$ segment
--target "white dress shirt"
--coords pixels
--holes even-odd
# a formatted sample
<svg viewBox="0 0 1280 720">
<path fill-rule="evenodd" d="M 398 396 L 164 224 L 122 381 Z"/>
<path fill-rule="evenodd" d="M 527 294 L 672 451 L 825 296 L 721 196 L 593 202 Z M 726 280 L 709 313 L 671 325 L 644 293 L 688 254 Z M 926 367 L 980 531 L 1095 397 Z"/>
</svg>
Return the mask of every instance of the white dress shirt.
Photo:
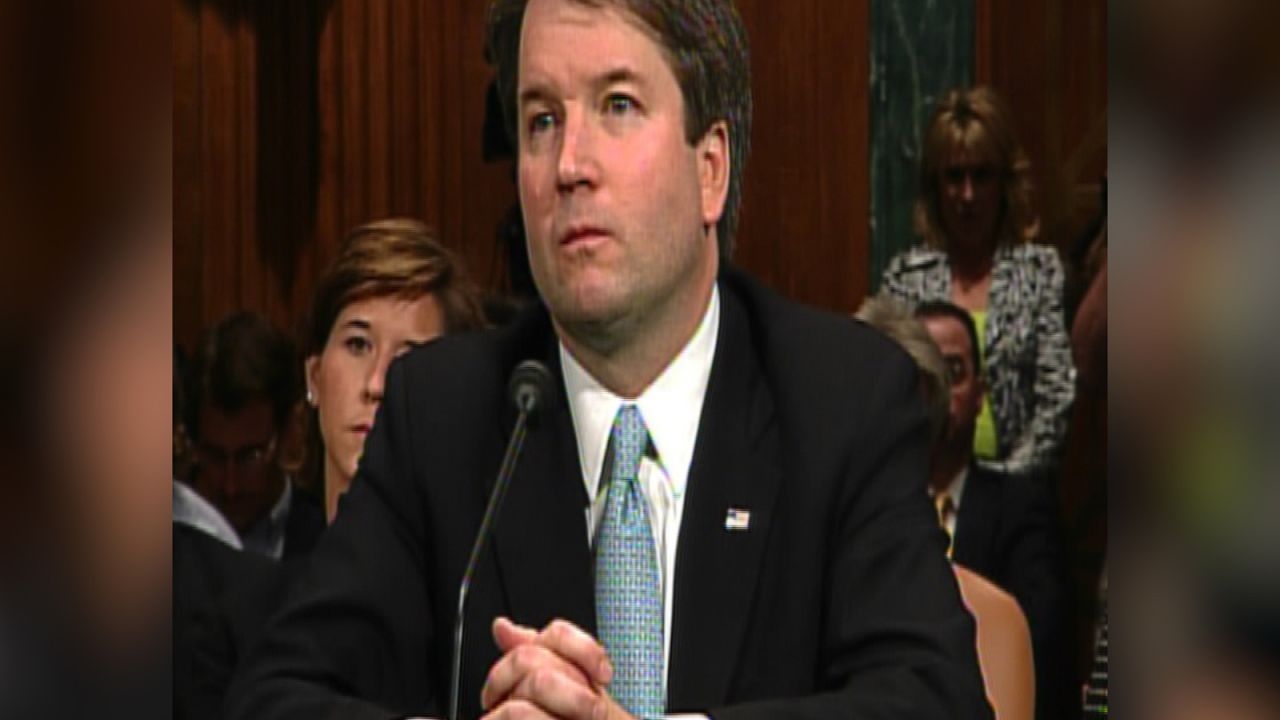
<svg viewBox="0 0 1280 720">
<path fill-rule="evenodd" d="M 676 553 L 686 486 L 719 329 L 720 307 L 718 288 L 714 289 L 703 319 L 689 342 L 646 390 L 637 398 L 626 400 L 606 389 L 576 361 L 561 342 L 560 358 L 589 505 L 585 510 L 590 545 L 603 516 L 608 493 L 599 492 L 600 478 L 615 416 L 624 403 L 638 406 L 656 453 L 656 460 L 647 454 L 641 461 L 638 479 L 646 502 L 658 560 L 664 608 L 664 697 L 669 659 Z M 672 720 L 707 717 L 681 714 L 668 717 Z"/>
<path fill-rule="evenodd" d="M 966 464 L 957 474 L 948 486 L 945 492 L 949 495 L 952 505 L 952 512 L 944 519 L 945 528 L 954 545 L 956 525 L 968 472 L 970 467 Z"/>
<path fill-rule="evenodd" d="M 691 339 L 647 389 L 634 399 L 624 399 L 605 388 L 582 367 L 561 343 L 560 357 L 589 505 L 585 510 L 590 544 L 604 514 L 607 492 L 601 492 L 600 477 L 615 417 L 623 404 L 636 404 L 649 432 L 656 459 L 647 454 L 641 461 L 638 480 L 646 502 L 657 554 L 664 605 L 664 694 L 666 671 L 669 667 L 676 552 L 689 472 L 718 335 L 720 315 L 719 288 L 715 288 L 701 322 Z"/>
<path fill-rule="evenodd" d="M 203 532 L 237 550 L 242 550 L 242 542 L 236 530 L 220 511 L 194 490 L 182 482 L 174 480 L 172 494 L 172 519 L 174 523 L 187 525 Z"/>
</svg>

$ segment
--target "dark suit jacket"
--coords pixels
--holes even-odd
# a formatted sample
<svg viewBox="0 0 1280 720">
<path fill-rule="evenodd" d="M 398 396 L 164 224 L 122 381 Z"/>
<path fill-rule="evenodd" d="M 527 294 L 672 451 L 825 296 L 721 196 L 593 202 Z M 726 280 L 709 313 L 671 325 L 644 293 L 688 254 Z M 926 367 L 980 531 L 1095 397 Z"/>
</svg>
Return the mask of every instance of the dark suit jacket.
<svg viewBox="0 0 1280 720">
<path fill-rule="evenodd" d="M 974 648 L 974 630 L 944 556 L 944 538 L 925 493 L 927 426 L 911 360 L 879 334 L 849 319 L 811 311 L 784 301 L 733 270 L 721 275 L 722 321 L 692 464 L 677 554 L 667 709 L 710 712 L 715 718 L 989 717 Z M 395 362 L 357 477 L 289 600 L 235 681 L 230 706 L 235 718 L 383 718 L 446 713 L 457 587 L 515 416 L 504 390 L 512 367 L 529 356 L 545 360 L 556 377 L 555 406 L 529 436 L 491 545 L 474 580 L 467 614 L 461 695 L 464 717 L 477 717 L 480 686 L 498 655 L 488 629 L 497 614 L 537 628 L 558 616 L 595 634 L 592 568 L 584 511 L 587 501 L 549 317 L 539 306 L 505 331 L 446 337 Z M 726 531 L 724 518 L 731 507 L 751 511 L 748 531 Z"/>
<path fill-rule="evenodd" d="M 277 563 L 259 555 L 238 550 L 199 530 L 179 523 L 174 523 L 172 544 L 173 574 L 172 618 L 173 622 L 173 716 L 181 720 L 206 717 L 216 717 L 220 709 L 217 704 L 211 706 L 206 689 L 212 677 L 200 666 L 205 642 L 199 638 L 199 628 L 220 599 L 244 584 L 255 585 L 279 574 Z"/>
<path fill-rule="evenodd" d="M 286 520 L 285 531 L 285 541 L 281 560 L 292 561 L 304 557 L 312 550 L 326 526 L 324 510 L 320 502 L 310 494 L 295 485 L 293 490 L 292 503 Z"/>
<path fill-rule="evenodd" d="M 1073 677 L 1071 647 L 1068 641 L 1068 600 L 1059 515 L 1052 483 L 1045 477 L 1009 476 L 971 464 L 956 520 L 954 561 L 979 573 L 1012 594 L 1025 612 L 1031 631 L 1037 683 L 1037 718 L 1079 717 L 1079 700 Z"/>
<path fill-rule="evenodd" d="M 175 707 L 182 706 L 187 712 L 176 717 L 192 720 L 218 720 L 224 716 L 223 708 L 233 673 L 259 639 L 268 620 L 282 603 L 291 579 L 304 564 L 301 560 L 276 563 L 249 552 L 240 553 L 236 582 L 219 596 L 196 612 L 187 630 L 190 675 L 182 685 L 184 692 L 180 702 L 175 697 Z"/>
</svg>

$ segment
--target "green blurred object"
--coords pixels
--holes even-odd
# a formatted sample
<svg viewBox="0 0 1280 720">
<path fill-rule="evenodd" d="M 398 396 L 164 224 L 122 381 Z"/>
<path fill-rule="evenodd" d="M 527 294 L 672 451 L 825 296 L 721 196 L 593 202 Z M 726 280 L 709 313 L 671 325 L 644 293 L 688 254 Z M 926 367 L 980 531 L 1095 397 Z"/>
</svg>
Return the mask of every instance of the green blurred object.
<svg viewBox="0 0 1280 720">
<path fill-rule="evenodd" d="M 916 197 L 921 135 L 938 98 L 950 88 L 972 84 L 974 60 L 974 3 L 931 0 L 872 0 L 870 11 L 871 26 L 870 171 L 871 182 L 870 285 L 874 293 L 878 288 L 882 271 L 894 255 L 916 243 L 912 225 L 912 207 Z"/>
</svg>

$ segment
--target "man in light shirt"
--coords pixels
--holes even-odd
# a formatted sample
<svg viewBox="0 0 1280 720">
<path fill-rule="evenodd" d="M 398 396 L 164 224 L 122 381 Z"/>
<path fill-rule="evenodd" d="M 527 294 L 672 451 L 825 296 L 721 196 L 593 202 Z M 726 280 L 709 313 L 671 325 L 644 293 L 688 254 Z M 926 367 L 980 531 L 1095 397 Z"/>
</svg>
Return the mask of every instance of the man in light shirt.
<svg viewBox="0 0 1280 720">
<path fill-rule="evenodd" d="M 615 718 L 689 714 L 717 717 L 989 717 L 976 662 L 972 621 L 962 607 L 925 492 L 928 433 L 910 360 L 867 327 L 788 303 L 729 266 L 752 114 L 745 30 L 730 0 L 500 0 L 490 8 L 490 51 L 517 151 L 518 181 L 532 271 L 542 302 L 504 331 L 443 339 L 396 362 L 356 480 L 310 569 L 233 689 L 233 718 L 442 716 L 447 710 L 457 587 L 514 419 L 504 388 L 512 368 L 527 357 L 546 361 L 556 381 L 549 409 L 528 438 L 492 540 L 472 583 L 461 672 L 462 717 Z"/>
</svg>

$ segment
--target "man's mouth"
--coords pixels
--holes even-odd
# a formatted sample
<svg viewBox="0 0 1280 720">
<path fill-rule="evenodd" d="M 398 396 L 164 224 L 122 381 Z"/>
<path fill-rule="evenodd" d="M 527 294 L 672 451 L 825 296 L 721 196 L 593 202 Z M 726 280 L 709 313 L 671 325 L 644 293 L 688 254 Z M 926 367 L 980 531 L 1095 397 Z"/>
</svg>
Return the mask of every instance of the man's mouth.
<svg viewBox="0 0 1280 720">
<path fill-rule="evenodd" d="M 563 247 L 573 245 L 589 243 L 595 241 L 601 240 L 609 235 L 608 231 L 598 226 L 586 225 L 574 226 L 560 236 L 559 244 Z"/>
</svg>

